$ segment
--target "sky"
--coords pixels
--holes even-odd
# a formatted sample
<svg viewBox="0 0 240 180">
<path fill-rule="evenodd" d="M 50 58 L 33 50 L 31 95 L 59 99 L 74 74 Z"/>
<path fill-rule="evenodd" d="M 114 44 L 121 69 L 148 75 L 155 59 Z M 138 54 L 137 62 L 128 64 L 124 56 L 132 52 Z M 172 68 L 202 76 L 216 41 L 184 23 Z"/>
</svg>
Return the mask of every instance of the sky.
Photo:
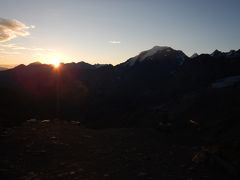
<svg viewBox="0 0 240 180">
<path fill-rule="evenodd" d="M 51 61 L 58 59 L 62 62 L 75 62 L 84 61 L 93 64 L 98 63 L 115 65 L 121 63 L 145 50 L 150 49 L 155 45 L 164 46 L 170 46 L 175 49 L 181 50 L 190 56 L 194 53 L 210 53 L 217 49 L 223 51 L 228 51 L 232 49 L 240 49 L 240 0 L 175 0 L 20 0 L 0 0 L 0 65 L 27 64 L 37 61 L 44 63 L 51 63 Z"/>
</svg>

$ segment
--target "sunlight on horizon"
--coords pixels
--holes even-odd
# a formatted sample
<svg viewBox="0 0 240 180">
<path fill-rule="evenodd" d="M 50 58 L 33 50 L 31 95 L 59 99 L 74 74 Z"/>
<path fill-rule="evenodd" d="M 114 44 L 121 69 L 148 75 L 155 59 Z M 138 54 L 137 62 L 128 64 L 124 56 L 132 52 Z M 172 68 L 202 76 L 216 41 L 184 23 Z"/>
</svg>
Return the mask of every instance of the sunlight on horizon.
<svg viewBox="0 0 240 180">
<path fill-rule="evenodd" d="M 58 67 L 62 64 L 60 63 L 66 63 L 70 62 L 69 57 L 64 54 L 59 52 L 55 52 L 53 53 L 39 54 L 34 57 L 35 61 L 42 62 L 40 63 L 52 65 L 55 68 L 60 68 Z"/>
<path fill-rule="evenodd" d="M 53 67 L 57 69 L 58 68 L 59 68 L 61 61 L 60 63 L 60 58 L 56 56 L 55 57 L 51 57 L 48 61 L 49 61 L 49 64 L 53 65 Z"/>
</svg>

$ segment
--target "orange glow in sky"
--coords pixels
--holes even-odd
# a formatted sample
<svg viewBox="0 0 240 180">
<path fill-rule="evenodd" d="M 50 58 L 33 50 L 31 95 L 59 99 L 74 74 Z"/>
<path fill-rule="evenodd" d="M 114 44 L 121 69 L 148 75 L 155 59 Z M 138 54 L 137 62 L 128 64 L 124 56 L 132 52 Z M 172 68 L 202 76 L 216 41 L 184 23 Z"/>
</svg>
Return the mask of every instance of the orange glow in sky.
<svg viewBox="0 0 240 180">
<path fill-rule="evenodd" d="M 54 68 L 58 68 L 60 65 L 60 61 L 59 57 L 51 57 L 53 58 L 49 59 L 49 63 L 53 65 Z"/>
</svg>

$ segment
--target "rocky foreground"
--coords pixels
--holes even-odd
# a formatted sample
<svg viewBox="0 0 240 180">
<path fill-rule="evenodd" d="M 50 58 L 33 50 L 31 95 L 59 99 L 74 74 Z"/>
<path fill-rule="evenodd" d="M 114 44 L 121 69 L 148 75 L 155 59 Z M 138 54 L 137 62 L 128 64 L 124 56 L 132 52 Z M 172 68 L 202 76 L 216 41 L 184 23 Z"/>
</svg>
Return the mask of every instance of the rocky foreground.
<svg viewBox="0 0 240 180">
<path fill-rule="evenodd" d="M 200 179 L 238 179 L 237 170 L 239 166 L 239 154 L 237 150 L 240 146 L 233 143 L 229 145 L 218 143 L 206 144 L 203 140 L 190 134 L 176 134 L 172 132 L 161 132 L 156 129 L 137 129 L 133 128 L 125 129 L 107 129 L 97 130 L 84 128 L 76 122 L 54 121 L 37 121 L 34 120 L 23 123 L 21 126 L 1 129 L 0 144 L 0 180 L 13 180 L 17 179 L 32 180 L 59 179 L 66 180 L 70 179 L 89 180 L 113 179 L 116 180 L 130 180 L 141 179 L 145 180 L 174 179 L 183 179 L 187 180 Z"/>
</svg>

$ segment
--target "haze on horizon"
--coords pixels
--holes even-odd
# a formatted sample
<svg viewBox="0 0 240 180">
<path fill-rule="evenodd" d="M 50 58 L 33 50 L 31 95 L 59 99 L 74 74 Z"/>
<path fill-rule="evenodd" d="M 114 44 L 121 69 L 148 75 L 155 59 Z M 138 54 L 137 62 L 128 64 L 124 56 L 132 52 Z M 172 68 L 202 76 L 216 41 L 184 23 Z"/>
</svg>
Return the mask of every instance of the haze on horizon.
<svg viewBox="0 0 240 180">
<path fill-rule="evenodd" d="M 59 58 L 61 62 L 84 61 L 93 64 L 97 63 L 108 64 L 117 64 L 122 62 L 144 50 L 149 49 L 155 45 L 168 46 L 182 50 L 189 56 L 196 52 L 199 53 L 210 53 L 216 49 L 223 51 L 227 51 L 240 48 L 240 38 L 239 34 L 240 30 L 240 0 L 204 0 L 200 1 L 194 0 L 123 0 L 119 1 L 115 0 L 91 0 L 87 1 L 81 0 L 43 0 L 39 1 L 35 0 L 0 0 L 0 64 L 27 64 L 35 61 L 39 61 L 43 63 L 49 63 L 53 59 Z"/>
</svg>

